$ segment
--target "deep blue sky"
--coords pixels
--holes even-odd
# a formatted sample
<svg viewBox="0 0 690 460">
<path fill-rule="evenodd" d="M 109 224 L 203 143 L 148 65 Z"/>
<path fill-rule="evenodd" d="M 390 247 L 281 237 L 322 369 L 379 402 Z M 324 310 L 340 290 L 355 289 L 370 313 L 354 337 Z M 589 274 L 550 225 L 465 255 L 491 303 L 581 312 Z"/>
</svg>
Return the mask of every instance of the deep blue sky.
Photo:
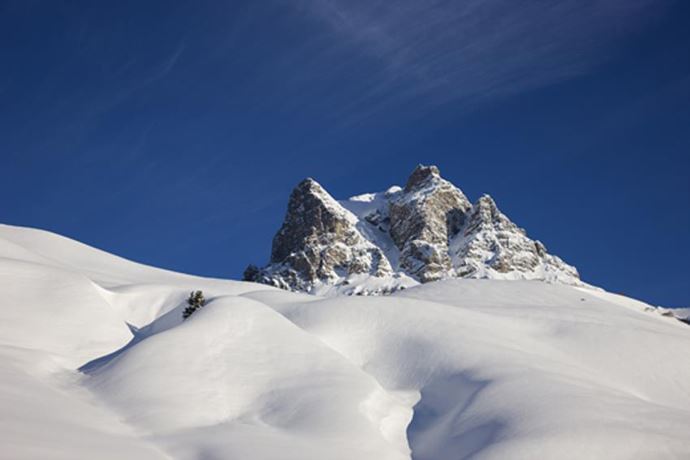
<svg viewBox="0 0 690 460">
<path fill-rule="evenodd" d="M 402 183 L 417 163 L 433 163 L 472 199 L 489 192 L 507 215 L 580 271 L 586 281 L 657 304 L 690 306 L 690 2 L 666 0 L 513 1 L 497 0 L 372 2 L 363 0 L 167 1 L 74 2 L 17 0 L 0 4 L 0 222 L 49 229 L 133 260 L 190 273 L 237 279 L 248 262 L 265 263 L 272 237 L 281 222 L 290 188 L 306 175 L 317 178 L 337 199 Z"/>
</svg>

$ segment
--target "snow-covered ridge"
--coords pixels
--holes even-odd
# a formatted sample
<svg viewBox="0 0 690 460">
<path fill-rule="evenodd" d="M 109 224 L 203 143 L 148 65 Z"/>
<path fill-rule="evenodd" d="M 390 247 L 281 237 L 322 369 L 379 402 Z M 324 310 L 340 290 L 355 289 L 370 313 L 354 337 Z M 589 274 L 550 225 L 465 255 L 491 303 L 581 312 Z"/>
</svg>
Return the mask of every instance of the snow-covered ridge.
<svg viewBox="0 0 690 460">
<path fill-rule="evenodd" d="M 207 279 L 146 267 L 47 232 L 0 225 L 0 458 L 19 460 L 97 459 L 102 460 L 198 460 L 231 458 L 265 460 L 344 460 L 569 459 L 690 458 L 690 368 L 684 365 L 690 345 L 690 328 L 661 310 L 620 295 L 564 285 L 519 281 L 452 279 L 421 285 L 383 297 L 322 297 L 290 292 L 255 283 Z M 199 288 L 209 302 L 187 320 L 181 320 L 186 296 Z"/>
<path fill-rule="evenodd" d="M 674 308 L 652 307 L 647 310 L 650 311 L 654 311 L 658 313 L 663 316 L 669 317 L 673 317 L 685 323 L 690 325 L 690 308 Z"/>
<path fill-rule="evenodd" d="M 419 165 L 411 174 L 404 188 L 395 185 L 382 193 L 365 193 L 337 203 L 321 185 L 310 179 L 299 184 L 291 195 L 284 223 L 273 242 L 273 249 L 270 263 L 262 268 L 251 265 L 245 274 L 245 279 L 292 290 L 321 294 L 384 294 L 426 282 L 452 278 L 476 278 L 514 280 L 537 280 L 582 286 L 577 270 L 558 257 L 548 253 L 543 243 L 531 239 L 500 211 L 491 197 L 485 194 L 473 205 L 459 188 L 442 178 L 437 167 Z M 334 226 L 328 221 L 339 221 L 341 225 Z"/>
</svg>

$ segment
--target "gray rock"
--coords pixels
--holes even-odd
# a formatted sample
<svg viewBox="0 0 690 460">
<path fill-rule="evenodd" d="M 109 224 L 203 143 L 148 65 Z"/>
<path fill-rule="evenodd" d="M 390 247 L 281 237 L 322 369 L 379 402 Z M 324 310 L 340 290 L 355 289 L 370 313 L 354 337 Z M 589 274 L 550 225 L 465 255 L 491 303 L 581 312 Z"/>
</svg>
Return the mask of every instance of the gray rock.
<svg viewBox="0 0 690 460">
<path fill-rule="evenodd" d="M 580 280 L 576 269 L 566 264 L 560 259 L 549 254 L 543 243 L 529 239 L 525 230 L 518 227 L 499 210 L 494 201 L 489 195 L 483 195 L 473 206 L 462 234 L 453 245 L 457 250 L 453 256 L 457 277 L 503 277 L 511 279 L 533 278 L 569 282 Z M 492 271 L 499 275 L 492 276 Z"/>
<path fill-rule="evenodd" d="M 364 238 L 356 228 L 357 218 L 339 204 L 314 179 L 308 178 L 298 184 L 291 194 L 283 225 L 273 239 L 270 263 L 265 269 L 259 269 L 250 265 L 245 272 L 245 280 L 261 282 L 292 290 L 311 291 L 317 283 L 334 283 L 341 282 L 349 276 L 359 274 L 366 274 L 379 277 L 392 274 L 391 267 L 382 251 Z"/>
<path fill-rule="evenodd" d="M 573 284 L 581 284 L 577 270 L 549 253 L 542 243 L 528 238 L 526 233 L 500 211 L 491 197 L 484 195 L 473 205 L 459 189 L 441 177 L 438 167 L 419 165 L 411 174 L 404 188 L 392 187 L 383 193 L 361 195 L 339 203 L 335 200 L 313 179 L 303 180 L 292 192 L 283 224 L 274 238 L 270 262 L 265 268 L 250 265 L 245 272 L 245 279 L 297 291 L 355 294 L 359 295 L 384 294 L 416 284 L 452 277 L 512 279 L 534 279 Z"/>
<path fill-rule="evenodd" d="M 461 228 L 471 205 L 463 193 L 449 182 L 441 178 L 438 167 L 419 165 L 410 176 L 403 192 L 390 200 L 389 210 L 390 224 L 390 235 L 401 252 L 400 265 L 413 276 L 424 282 L 440 279 L 447 276 L 451 269 L 451 262 L 448 252 L 448 242 Z"/>
</svg>

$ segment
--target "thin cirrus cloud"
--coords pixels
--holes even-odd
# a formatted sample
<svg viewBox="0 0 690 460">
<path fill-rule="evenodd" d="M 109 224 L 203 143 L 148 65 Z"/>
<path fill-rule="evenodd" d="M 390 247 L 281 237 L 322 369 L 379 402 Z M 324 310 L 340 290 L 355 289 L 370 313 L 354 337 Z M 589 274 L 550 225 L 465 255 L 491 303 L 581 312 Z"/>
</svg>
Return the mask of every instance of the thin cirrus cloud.
<svg viewBox="0 0 690 460">
<path fill-rule="evenodd" d="M 519 1 L 511 0 L 421 1 L 411 0 L 389 1 L 355 0 L 304 0 L 300 5 L 307 15 L 325 25 L 339 47 L 344 46 L 375 62 L 377 69 L 372 75 L 370 87 L 353 104 L 365 105 L 375 99 L 380 106 L 389 104 L 394 100 L 436 105 L 459 100 L 469 103 L 536 88 L 586 73 L 611 56 L 623 41 L 662 14 L 673 0 L 539 0 Z"/>
</svg>

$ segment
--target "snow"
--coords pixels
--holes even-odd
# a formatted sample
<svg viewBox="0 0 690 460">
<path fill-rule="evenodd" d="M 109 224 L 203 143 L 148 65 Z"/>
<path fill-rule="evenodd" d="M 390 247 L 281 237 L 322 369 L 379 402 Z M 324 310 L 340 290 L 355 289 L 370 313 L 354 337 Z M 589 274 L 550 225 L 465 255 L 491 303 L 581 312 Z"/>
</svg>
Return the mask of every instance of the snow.
<svg viewBox="0 0 690 460">
<path fill-rule="evenodd" d="M 44 231 L 0 225 L 0 458 L 17 459 L 325 459 L 571 459 L 690 458 L 690 366 L 685 365 L 690 342 L 690 327 L 656 308 L 623 296 L 585 288 L 539 282 L 455 279 L 414 286 L 386 297 L 349 296 L 323 297 L 288 292 L 257 284 L 201 278 L 143 266 Z M 208 303 L 185 322 L 181 317 L 185 299 L 194 288 L 203 290 Z M 358 200 L 368 206 L 376 197 Z"/>
<path fill-rule="evenodd" d="M 320 296 L 359 295 L 367 296 L 372 295 L 385 295 L 394 291 L 411 287 L 420 283 L 404 273 L 395 273 L 388 275 L 375 277 L 366 273 L 347 275 L 337 284 L 327 281 L 316 280 L 310 294 Z"/>
<path fill-rule="evenodd" d="M 399 251 L 388 232 L 388 225 L 383 220 L 388 217 L 388 207 L 390 197 L 400 193 L 402 189 L 398 186 L 394 186 L 389 188 L 386 192 L 374 193 L 369 193 L 352 197 L 346 200 L 339 201 L 340 205 L 349 211 L 356 219 L 356 227 L 365 238 L 381 250 L 390 264 L 394 271 L 399 272 L 404 275 L 400 270 L 400 265 L 399 261 L 400 255 Z M 377 215 L 382 222 L 376 225 L 367 221 L 367 217 Z M 404 285 L 408 287 L 419 283 L 409 277 L 405 276 L 410 281 Z"/>
<path fill-rule="evenodd" d="M 690 320 L 690 308 L 675 308 L 672 310 L 675 316 L 681 319 Z"/>
</svg>

